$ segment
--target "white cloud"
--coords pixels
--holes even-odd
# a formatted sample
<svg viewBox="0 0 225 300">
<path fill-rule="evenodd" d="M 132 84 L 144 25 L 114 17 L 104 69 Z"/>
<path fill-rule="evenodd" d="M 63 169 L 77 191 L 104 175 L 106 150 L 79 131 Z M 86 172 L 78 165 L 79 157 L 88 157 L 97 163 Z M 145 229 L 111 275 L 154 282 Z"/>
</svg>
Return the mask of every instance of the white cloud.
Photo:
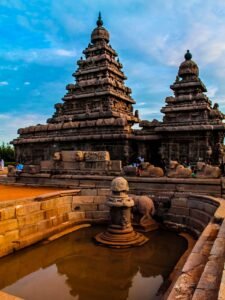
<svg viewBox="0 0 225 300">
<path fill-rule="evenodd" d="M 1 81 L 0 84 L 0 86 L 6 86 L 10 84 L 6 81 Z"/>
<path fill-rule="evenodd" d="M 214 98 L 216 96 L 218 89 L 217 87 L 213 86 L 208 86 L 207 89 L 207 96 L 210 98 Z"/>
<path fill-rule="evenodd" d="M 25 85 L 30 85 L 30 82 L 29 81 L 25 81 L 24 84 Z"/>
<path fill-rule="evenodd" d="M 59 58 L 66 59 L 72 57 L 76 57 L 76 50 L 70 50 L 58 48 L 49 48 L 44 49 L 36 49 L 22 50 L 4 51 L 0 52 L 0 57 L 9 61 L 22 61 L 27 63 L 31 63 L 35 62 L 36 63 L 51 64 L 55 62 L 59 61 Z"/>
<path fill-rule="evenodd" d="M 53 51 L 54 54 L 54 51 L 56 55 L 60 56 L 71 57 L 75 56 L 76 53 L 73 51 L 71 51 L 63 49 L 55 49 L 57 50 Z"/>
<path fill-rule="evenodd" d="M 37 114 L 25 114 L 19 113 L 21 114 L 13 113 L 7 113 L 5 114 L 0 114 L 0 120 L 1 124 L 0 131 L 0 145 L 2 141 L 7 142 L 8 142 L 12 140 L 17 137 L 17 131 L 20 127 L 21 128 L 42 123 L 46 123 L 46 121 L 49 116 L 45 115 Z"/>
</svg>

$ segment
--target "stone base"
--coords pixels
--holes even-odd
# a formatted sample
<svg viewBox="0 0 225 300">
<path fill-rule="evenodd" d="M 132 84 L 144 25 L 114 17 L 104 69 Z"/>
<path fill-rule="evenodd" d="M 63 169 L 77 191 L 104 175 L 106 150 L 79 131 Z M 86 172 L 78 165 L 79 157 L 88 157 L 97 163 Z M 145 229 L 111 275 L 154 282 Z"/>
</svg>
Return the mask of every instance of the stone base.
<svg viewBox="0 0 225 300">
<path fill-rule="evenodd" d="M 148 222 L 141 224 L 134 223 L 133 225 L 135 229 L 136 230 L 140 232 L 150 232 L 158 229 L 159 228 L 159 224 L 155 221 L 153 220 L 149 220 Z"/>
<path fill-rule="evenodd" d="M 140 246 L 146 243 L 149 239 L 140 233 L 137 232 L 133 230 L 128 232 L 123 230 L 116 230 L 108 229 L 106 232 L 100 233 L 95 236 L 95 241 L 101 245 L 113 248 L 124 248 Z"/>
</svg>

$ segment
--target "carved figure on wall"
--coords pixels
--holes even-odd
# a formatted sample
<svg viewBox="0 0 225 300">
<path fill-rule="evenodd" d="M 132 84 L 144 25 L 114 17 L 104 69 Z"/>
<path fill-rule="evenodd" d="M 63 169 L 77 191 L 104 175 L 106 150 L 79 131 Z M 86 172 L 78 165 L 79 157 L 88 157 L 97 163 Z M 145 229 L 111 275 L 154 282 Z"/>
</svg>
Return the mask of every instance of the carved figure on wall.
<svg viewBox="0 0 225 300">
<path fill-rule="evenodd" d="M 185 167 L 177 162 L 178 161 L 171 160 L 169 163 L 169 169 L 167 175 L 168 177 L 173 178 L 186 178 L 191 177 L 192 171 L 190 168 Z"/>
<path fill-rule="evenodd" d="M 110 157 L 109 152 L 105 151 L 85 151 L 84 153 L 85 161 L 109 161 L 110 159 Z"/>
<path fill-rule="evenodd" d="M 80 162 L 80 161 L 84 161 L 84 151 L 75 151 L 74 153 L 74 157 L 75 161 Z"/>
<path fill-rule="evenodd" d="M 55 161 L 59 161 L 62 160 L 62 156 L 61 152 L 56 152 L 53 154 L 53 158 L 51 158 Z"/>
</svg>

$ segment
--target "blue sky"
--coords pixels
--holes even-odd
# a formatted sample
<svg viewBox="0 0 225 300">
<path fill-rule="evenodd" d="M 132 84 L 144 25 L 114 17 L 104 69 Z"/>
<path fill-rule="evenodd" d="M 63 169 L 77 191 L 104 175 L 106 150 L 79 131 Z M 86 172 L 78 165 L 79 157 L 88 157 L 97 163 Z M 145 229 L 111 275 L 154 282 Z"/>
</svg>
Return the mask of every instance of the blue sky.
<svg viewBox="0 0 225 300">
<path fill-rule="evenodd" d="M 82 50 L 89 44 L 91 32 L 95 26 L 98 13 L 101 10 L 105 28 L 110 32 L 110 42 L 112 46 L 118 53 L 123 66 L 123 70 L 128 78 L 125 84 L 132 89 L 132 96 L 137 102 L 136 107 L 140 112 L 141 119 L 163 118 L 159 110 L 164 104 L 165 97 L 172 94 L 169 87 L 174 81 L 180 64 L 187 49 L 191 51 L 194 60 L 198 63 L 200 70 L 200 77 L 207 87 L 208 95 L 213 102 L 218 102 L 222 111 L 225 112 L 225 0 L 191 0 L 187 1 L 175 0 L 119 0 L 17 0 L 0 0 L 0 97 L 0 143 L 4 141 L 8 142 L 17 136 L 16 132 L 18 128 L 39 123 L 44 123 L 54 112 L 53 105 L 60 101 L 65 93 L 65 85 L 74 81 L 72 74 L 77 67 L 76 62 L 82 54 Z"/>
</svg>

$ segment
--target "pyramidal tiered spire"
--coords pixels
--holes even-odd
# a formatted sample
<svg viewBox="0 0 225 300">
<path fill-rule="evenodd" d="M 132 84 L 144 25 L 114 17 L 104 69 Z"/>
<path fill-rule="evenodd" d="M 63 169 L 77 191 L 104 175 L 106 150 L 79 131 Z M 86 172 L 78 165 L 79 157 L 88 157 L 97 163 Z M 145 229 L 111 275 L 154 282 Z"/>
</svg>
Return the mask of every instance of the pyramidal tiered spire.
<svg viewBox="0 0 225 300">
<path fill-rule="evenodd" d="M 174 92 L 174 96 L 166 97 L 166 106 L 160 110 L 165 114 L 162 122 L 156 132 L 161 132 L 162 140 L 160 152 L 162 156 L 168 160 L 188 161 L 194 163 L 200 160 L 207 161 L 209 160 L 213 163 L 218 164 L 221 159 L 221 153 L 220 149 L 222 146 L 224 135 L 224 130 L 225 126 L 222 122 L 224 115 L 218 110 L 218 104 L 215 103 L 213 107 L 211 102 L 208 97 L 204 94 L 207 91 L 205 86 L 199 78 L 199 69 L 197 65 L 192 59 L 192 55 L 188 49 L 184 56 L 185 60 L 180 64 L 177 77 L 171 88 Z"/>
<path fill-rule="evenodd" d="M 175 97 L 167 97 L 166 100 L 167 105 L 162 108 L 161 112 L 165 113 L 164 122 L 172 124 L 179 123 L 188 124 L 188 125 L 196 123 L 204 123 L 208 121 L 210 117 L 211 106 L 211 102 L 208 97 L 203 93 L 207 91 L 205 86 L 202 82 L 199 77 L 199 69 L 196 63 L 192 59 L 192 55 L 188 49 L 184 56 L 185 60 L 181 64 L 178 71 L 178 75 L 174 83 L 170 86 L 174 93 Z"/>
<path fill-rule="evenodd" d="M 103 21 L 100 12 L 96 23 L 97 27 L 92 31 L 91 38 L 91 42 L 83 52 L 86 57 L 77 61 L 78 67 L 77 71 L 73 75 L 76 80 L 76 84 L 68 84 L 66 88 L 69 92 L 63 97 L 64 104 L 58 104 L 55 106 L 56 110 L 55 116 L 47 122 L 54 123 L 63 122 L 74 120 L 106 118 L 125 118 L 131 125 L 136 122 L 138 122 L 138 118 L 133 115 L 133 109 L 132 105 L 136 102 L 130 96 L 132 90 L 124 85 L 124 81 L 126 77 L 122 71 L 122 65 L 117 58 L 116 60 L 117 54 L 116 52 L 109 43 L 109 33 L 103 26 Z"/>
</svg>

